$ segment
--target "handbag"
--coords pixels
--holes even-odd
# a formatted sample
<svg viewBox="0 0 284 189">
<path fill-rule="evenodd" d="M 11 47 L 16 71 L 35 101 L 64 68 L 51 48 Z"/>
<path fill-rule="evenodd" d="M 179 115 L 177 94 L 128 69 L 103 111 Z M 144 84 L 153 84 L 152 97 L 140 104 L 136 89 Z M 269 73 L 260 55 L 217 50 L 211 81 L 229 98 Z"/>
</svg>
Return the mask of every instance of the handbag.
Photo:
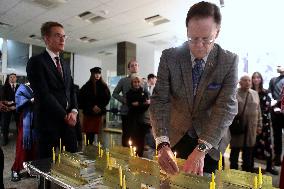
<svg viewBox="0 0 284 189">
<path fill-rule="evenodd" d="M 243 117 L 247 103 L 248 95 L 250 93 L 247 93 L 244 106 L 241 114 L 234 117 L 233 121 L 229 128 L 231 133 L 231 135 L 240 135 L 245 133 L 246 127 L 244 123 L 243 122 Z"/>
</svg>

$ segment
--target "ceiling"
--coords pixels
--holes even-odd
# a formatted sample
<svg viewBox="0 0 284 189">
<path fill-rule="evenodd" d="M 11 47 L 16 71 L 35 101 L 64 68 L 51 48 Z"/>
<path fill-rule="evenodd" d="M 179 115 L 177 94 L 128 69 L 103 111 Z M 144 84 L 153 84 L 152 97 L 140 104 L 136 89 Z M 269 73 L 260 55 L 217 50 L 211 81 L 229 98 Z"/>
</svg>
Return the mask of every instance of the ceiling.
<svg viewBox="0 0 284 189">
<path fill-rule="evenodd" d="M 24 42 L 44 46 L 44 43 L 38 39 L 40 36 L 40 28 L 41 24 L 47 21 L 56 21 L 62 23 L 68 36 L 68 40 L 66 43 L 66 50 L 79 53 L 93 52 L 97 52 L 103 49 L 114 47 L 118 42 L 125 41 L 136 42 L 143 41 L 158 47 L 171 45 L 185 39 L 186 31 L 184 23 L 188 8 L 198 0 L 0 0 L 0 37 Z M 82 19 L 77 16 L 87 11 L 93 14 L 91 17 L 97 16 L 94 23 Z M 157 19 L 161 24 L 145 22 L 145 18 L 151 17 L 159 14 Z M 92 38 L 94 42 L 85 42 Z M 34 38 L 28 37 L 34 34 Z M 219 2 L 210 1 L 219 4 Z"/>
</svg>

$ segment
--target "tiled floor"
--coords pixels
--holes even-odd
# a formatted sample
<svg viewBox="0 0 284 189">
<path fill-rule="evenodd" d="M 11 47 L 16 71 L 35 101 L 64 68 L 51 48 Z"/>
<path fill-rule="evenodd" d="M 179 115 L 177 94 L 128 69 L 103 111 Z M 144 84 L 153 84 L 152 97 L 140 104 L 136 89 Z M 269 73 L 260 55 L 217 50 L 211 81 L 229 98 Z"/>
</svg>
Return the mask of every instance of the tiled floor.
<svg viewBox="0 0 284 189">
<path fill-rule="evenodd" d="M 4 179 L 4 183 L 6 188 L 25 189 L 36 189 L 37 187 L 38 182 L 36 178 L 24 178 L 20 181 L 15 183 L 10 181 L 11 177 L 10 178 L 12 163 L 13 165 L 15 154 L 15 138 L 16 138 L 15 134 L 11 136 L 10 137 L 10 141 L 8 145 L 3 147 L 2 148 L 4 152 L 5 160 Z M 114 134 L 116 133 L 111 134 L 108 132 L 104 134 L 103 133 L 101 141 L 110 141 L 110 137 L 114 140 L 116 144 L 119 144 L 121 139 L 121 135 L 119 134 Z M 279 180 L 279 175 L 277 176 L 272 176 L 274 186 L 278 186 Z M 229 163 L 228 159 L 229 155 L 229 153 L 225 154 L 225 166 L 228 167 Z M 265 164 L 262 162 L 258 162 L 260 163 L 256 163 L 256 168 L 259 164 L 262 168 L 265 168 Z M 105 146 L 106 146 L 110 145 L 106 142 L 105 143 L 104 142 Z M 280 167 L 276 167 L 279 171 L 280 173 Z"/>
</svg>

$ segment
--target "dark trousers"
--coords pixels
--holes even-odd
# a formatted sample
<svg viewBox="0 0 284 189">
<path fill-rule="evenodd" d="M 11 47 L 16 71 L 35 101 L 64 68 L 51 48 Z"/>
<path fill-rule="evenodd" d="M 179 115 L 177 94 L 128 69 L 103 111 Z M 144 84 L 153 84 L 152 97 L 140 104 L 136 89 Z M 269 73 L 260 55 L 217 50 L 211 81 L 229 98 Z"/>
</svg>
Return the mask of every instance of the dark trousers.
<svg viewBox="0 0 284 189">
<path fill-rule="evenodd" d="M 284 114 L 278 113 L 276 113 L 272 111 L 271 115 L 272 123 L 273 132 L 274 142 L 274 150 L 276 157 L 277 155 L 281 157 L 282 151 L 282 130 L 284 127 Z"/>
<path fill-rule="evenodd" d="M 128 120 L 127 115 L 121 115 L 122 125 L 122 146 L 127 147 L 129 147 L 129 142 L 128 144 L 130 137 L 130 131 L 128 127 L 127 120 L 127 118 Z"/>
<path fill-rule="evenodd" d="M 2 149 L 0 146 L 0 189 L 4 189 L 3 177 L 4 165 L 4 154 Z"/>
<path fill-rule="evenodd" d="M 196 147 L 198 143 L 198 139 L 194 138 L 192 138 L 188 135 L 187 134 L 174 146 L 173 146 L 172 150 L 177 152 L 178 156 L 178 158 L 187 159 L 188 157 L 193 151 Z M 203 171 L 210 174 L 215 171 L 218 167 L 218 161 L 217 161 L 212 158 L 207 154 L 206 155 L 204 161 L 204 167 Z"/>
<path fill-rule="evenodd" d="M 58 149 L 59 151 L 60 139 L 61 137 L 61 141 L 62 147 L 65 146 L 65 150 L 72 153 L 77 152 L 78 148 L 77 144 L 76 131 L 75 127 L 70 127 L 66 125 L 62 126 L 61 130 L 53 129 L 47 130 L 43 130 L 39 131 L 39 150 L 38 148 L 39 153 L 39 157 L 40 159 L 44 158 L 48 158 L 52 157 L 52 148 L 54 147 Z"/>
<path fill-rule="evenodd" d="M 2 123 L 1 124 L 1 130 L 3 134 L 4 140 L 8 140 L 9 128 L 10 123 L 12 115 L 14 115 L 15 121 L 17 122 L 18 117 L 16 111 L 11 111 L 9 112 L 2 112 L 1 115 L 2 116 L 1 119 Z"/>
<path fill-rule="evenodd" d="M 86 134 L 87 144 L 89 141 L 89 144 L 93 144 L 94 140 L 95 134 L 94 132 L 87 132 Z"/>
<path fill-rule="evenodd" d="M 231 148 L 230 159 L 230 168 L 233 169 L 238 169 L 238 160 L 240 151 L 242 150 L 242 161 L 243 159 L 242 169 L 243 171 L 252 172 L 253 172 L 253 167 L 254 169 L 253 162 L 253 147 L 249 147 L 237 148 L 233 147 Z"/>
</svg>

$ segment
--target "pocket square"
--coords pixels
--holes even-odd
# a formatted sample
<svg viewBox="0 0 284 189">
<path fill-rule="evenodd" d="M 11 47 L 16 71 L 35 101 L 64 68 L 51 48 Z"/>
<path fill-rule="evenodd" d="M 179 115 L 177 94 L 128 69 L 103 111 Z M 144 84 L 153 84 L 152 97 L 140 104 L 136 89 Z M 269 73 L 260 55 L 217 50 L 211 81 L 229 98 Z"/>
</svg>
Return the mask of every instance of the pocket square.
<svg viewBox="0 0 284 189">
<path fill-rule="evenodd" d="M 220 89 L 222 86 L 221 84 L 217 83 L 212 83 L 208 85 L 207 89 L 212 90 Z"/>
</svg>

